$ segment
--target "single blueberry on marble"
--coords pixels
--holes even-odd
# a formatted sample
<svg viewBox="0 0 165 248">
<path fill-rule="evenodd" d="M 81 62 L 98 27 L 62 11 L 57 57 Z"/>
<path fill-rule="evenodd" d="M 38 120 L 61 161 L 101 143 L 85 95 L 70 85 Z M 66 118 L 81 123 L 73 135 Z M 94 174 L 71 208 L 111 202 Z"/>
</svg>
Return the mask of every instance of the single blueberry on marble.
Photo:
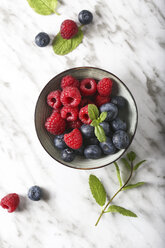
<svg viewBox="0 0 165 248">
<path fill-rule="evenodd" d="M 50 39 L 49 35 L 43 32 L 40 32 L 35 38 L 35 42 L 37 46 L 42 47 L 44 47 L 48 45 L 50 41 Z"/>
<path fill-rule="evenodd" d="M 42 195 L 42 191 L 40 187 L 35 185 L 36 186 L 33 186 L 29 189 L 28 194 L 28 198 L 34 201 L 39 201 L 41 199 Z"/>
<path fill-rule="evenodd" d="M 78 18 L 80 23 L 84 25 L 91 23 L 93 19 L 93 16 L 91 12 L 87 10 L 83 10 L 79 13 Z"/>
<path fill-rule="evenodd" d="M 97 145 L 91 145 L 87 146 L 84 150 L 84 156 L 88 159 L 97 159 L 101 157 L 102 153 L 100 147 Z"/>
<path fill-rule="evenodd" d="M 128 133 L 122 130 L 119 130 L 117 131 L 113 134 L 112 141 L 114 145 L 117 149 L 123 149 L 127 148 L 130 142 L 129 135 L 127 134 Z"/>
</svg>

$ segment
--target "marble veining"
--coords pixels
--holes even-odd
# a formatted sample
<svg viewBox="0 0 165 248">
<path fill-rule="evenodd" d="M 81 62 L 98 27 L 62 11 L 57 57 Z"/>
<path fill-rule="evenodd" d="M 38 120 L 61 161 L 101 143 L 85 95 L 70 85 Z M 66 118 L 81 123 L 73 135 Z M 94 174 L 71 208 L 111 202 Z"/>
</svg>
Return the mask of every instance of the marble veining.
<svg viewBox="0 0 165 248">
<path fill-rule="evenodd" d="M 1 16 L 0 21 L 0 153 L 0 198 L 10 192 L 17 192 L 21 197 L 21 202 L 18 210 L 13 215 L 0 208 L 0 248 L 101 248 L 133 248 L 163 248 L 165 240 L 165 217 L 164 213 L 165 197 L 164 189 L 165 183 L 164 149 L 165 145 L 165 67 L 165 4 L 163 0 L 152 1 L 146 0 L 124 0 L 116 1 L 108 0 L 68 1 L 64 0 L 59 1 L 58 8 L 59 15 L 41 16 L 32 11 L 26 0 L 5 1 L 1 0 L 0 9 Z M 115 74 L 129 87 L 137 102 L 139 113 L 139 120 L 137 132 L 131 148 L 137 152 L 139 158 L 147 160 L 146 165 L 141 167 L 132 179 L 132 183 L 145 180 L 146 185 L 141 188 L 121 193 L 115 200 L 113 204 L 119 204 L 133 211 L 139 216 L 135 219 L 127 218 L 116 214 L 104 216 L 97 227 L 93 227 L 100 212 L 100 210 L 91 196 L 88 185 L 88 176 L 92 173 L 99 177 L 103 181 L 108 194 L 112 195 L 118 188 L 114 165 L 92 171 L 82 171 L 70 169 L 60 165 L 47 155 L 41 146 L 36 135 L 34 125 L 34 114 L 35 104 L 41 90 L 48 81 L 57 74 L 69 68 L 80 66 L 95 66 L 109 71 Z M 45 31 L 52 37 L 58 32 L 61 22 L 66 18 L 77 19 L 77 14 L 83 9 L 88 9 L 94 13 L 94 19 L 93 24 L 83 28 L 84 36 L 83 43 L 73 52 L 65 56 L 58 56 L 54 54 L 51 45 L 42 49 L 35 46 L 34 37 L 39 31 Z M 43 188 L 44 196 L 40 202 L 32 202 L 26 196 L 28 188 L 35 184 L 39 185 Z M 123 180 L 127 178 L 127 171 L 122 167 Z"/>
</svg>

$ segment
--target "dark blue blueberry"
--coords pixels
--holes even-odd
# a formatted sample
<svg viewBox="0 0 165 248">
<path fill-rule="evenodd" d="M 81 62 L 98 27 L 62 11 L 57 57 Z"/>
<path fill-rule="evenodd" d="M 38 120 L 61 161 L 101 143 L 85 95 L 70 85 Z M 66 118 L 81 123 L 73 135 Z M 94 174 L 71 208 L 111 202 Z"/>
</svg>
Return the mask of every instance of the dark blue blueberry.
<svg viewBox="0 0 165 248">
<path fill-rule="evenodd" d="M 39 201 L 40 200 L 42 196 L 42 192 L 40 187 L 38 186 L 33 186 L 29 189 L 28 194 L 28 198 L 34 201 Z"/>
<path fill-rule="evenodd" d="M 113 134 L 112 141 L 116 148 L 119 149 L 124 149 L 128 147 L 130 141 L 129 136 L 125 131 L 121 130 L 117 131 Z"/>
<path fill-rule="evenodd" d="M 83 156 L 84 154 L 84 145 L 83 145 L 78 149 L 76 149 L 74 150 L 77 155 Z"/>
<path fill-rule="evenodd" d="M 100 142 L 100 146 L 104 154 L 109 154 L 107 155 L 114 154 L 117 150 L 113 143 L 112 144 L 112 140 L 108 137 L 106 137 L 106 141 L 101 143 Z"/>
<path fill-rule="evenodd" d="M 107 116 L 105 120 L 105 121 L 109 121 L 113 120 L 117 117 L 118 113 L 118 109 L 116 105 L 112 103 L 105 103 L 107 104 L 103 104 L 100 108 L 100 112 L 107 112 Z"/>
<path fill-rule="evenodd" d="M 56 148 L 61 149 L 63 149 L 67 147 L 67 146 L 64 141 L 64 134 L 59 135 L 55 136 L 54 140 L 54 144 Z"/>
<path fill-rule="evenodd" d="M 97 138 L 95 137 L 97 136 L 90 138 L 87 140 L 87 144 L 90 145 L 95 145 L 99 144 L 99 142 Z"/>
<path fill-rule="evenodd" d="M 66 162 L 72 162 L 74 159 L 76 155 L 74 151 L 73 150 L 69 148 L 65 148 L 65 149 L 61 151 L 61 159 Z"/>
<path fill-rule="evenodd" d="M 115 96 L 111 99 L 111 103 L 115 104 L 115 106 L 116 104 L 118 108 L 124 108 L 126 104 L 126 99 L 124 97 L 120 96 Z"/>
<path fill-rule="evenodd" d="M 87 138 L 94 137 L 94 127 L 89 125 L 83 124 L 80 129 L 84 137 Z"/>
<path fill-rule="evenodd" d="M 85 25 L 91 23 L 93 19 L 93 16 L 91 12 L 87 10 L 83 10 L 79 13 L 78 18 L 80 23 Z"/>
<path fill-rule="evenodd" d="M 102 153 L 100 147 L 97 145 L 90 145 L 86 147 L 84 151 L 84 156 L 88 159 L 96 159 L 100 158 Z"/>
<path fill-rule="evenodd" d="M 48 36 L 49 35 L 43 32 L 39 33 L 35 38 L 35 41 L 36 45 L 40 47 L 44 47 L 48 45 L 50 41 L 50 37 Z"/>
<path fill-rule="evenodd" d="M 110 134 L 110 130 L 111 132 L 110 128 L 110 124 L 109 123 L 104 121 L 105 122 L 100 123 L 100 126 L 102 126 L 104 130 L 106 136 L 109 136 Z"/>
<path fill-rule="evenodd" d="M 126 131 L 127 127 L 127 126 L 126 122 L 125 122 L 119 118 L 117 118 L 111 122 L 111 125 L 114 131 L 122 130 Z"/>
</svg>

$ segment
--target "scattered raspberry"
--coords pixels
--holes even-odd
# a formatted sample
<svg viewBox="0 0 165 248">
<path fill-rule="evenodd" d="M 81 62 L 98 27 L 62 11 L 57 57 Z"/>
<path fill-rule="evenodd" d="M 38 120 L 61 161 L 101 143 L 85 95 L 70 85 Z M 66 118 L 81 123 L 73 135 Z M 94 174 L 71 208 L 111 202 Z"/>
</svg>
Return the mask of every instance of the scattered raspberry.
<svg viewBox="0 0 165 248">
<path fill-rule="evenodd" d="M 113 84 L 111 80 L 108 78 L 104 78 L 98 82 L 97 87 L 98 93 L 102 96 L 109 96 L 112 90 L 112 84 Z"/>
<path fill-rule="evenodd" d="M 104 104 L 110 102 L 110 97 L 108 96 L 103 96 L 97 95 L 95 99 L 95 104 L 99 107 Z"/>
<path fill-rule="evenodd" d="M 64 135 L 64 140 L 67 146 L 73 149 L 79 149 L 82 145 L 83 142 L 82 135 L 79 129 L 75 128 L 77 129 L 75 129 L 69 133 Z"/>
<path fill-rule="evenodd" d="M 61 94 L 61 99 L 60 97 L 62 104 L 63 102 L 64 107 L 66 104 L 66 106 L 70 106 L 74 107 L 78 106 L 81 100 L 81 95 L 79 91 L 76 87 L 67 87 L 65 88 L 64 88 Z"/>
<path fill-rule="evenodd" d="M 77 25 L 74 21 L 70 20 L 66 20 L 62 22 L 60 30 L 60 33 L 63 39 L 70 39 L 77 34 L 78 30 L 78 26 Z"/>
<path fill-rule="evenodd" d="M 71 129 L 78 128 L 79 129 L 82 125 L 82 123 L 79 119 L 75 121 L 71 121 L 67 123 L 67 127 Z"/>
<path fill-rule="evenodd" d="M 51 134 L 58 135 L 64 133 L 66 124 L 65 120 L 63 119 L 62 118 L 60 114 L 56 112 L 53 112 L 51 116 L 47 118 L 46 122 L 45 123 L 45 127 L 49 133 L 50 132 Z"/>
<path fill-rule="evenodd" d="M 87 105 L 88 104 L 93 104 L 93 103 L 89 98 L 85 98 L 85 97 L 81 100 L 80 104 L 80 108 L 81 108 Z"/>
<path fill-rule="evenodd" d="M 89 96 L 93 95 L 96 91 L 97 89 L 97 85 L 95 80 L 91 78 L 85 78 L 87 79 L 83 79 L 80 84 L 80 92 L 81 92 L 83 96 Z"/>
<path fill-rule="evenodd" d="M 57 91 L 53 91 L 49 93 L 47 97 L 47 101 L 48 105 L 52 107 L 53 108 L 58 108 L 62 105 L 60 99 L 61 91 L 59 90 L 55 90 Z"/>
<path fill-rule="evenodd" d="M 7 209 L 8 209 L 9 214 L 10 213 L 15 211 L 19 204 L 19 195 L 15 193 L 13 193 L 6 195 L 3 199 L 2 197 L 0 204 L 2 208 Z"/>
<path fill-rule="evenodd" d="M 90 124 L 91 123 L 91 119 L 89 118 L 88 111 L 88 105 L 86 105 L 86 106 L 80 109 L 79 114 L 79 119 L 85 124 Z"/>
<path fill-rule="evenodd" d="M 78 107 L 76 107 L 64 106 L 61 110 L 61 116 L 62 118 L 67 120 L 68 121 L 73 121 L 77 120 L 79 112 Z"/>
<path fill-rule="evenodd" d="M 61 81 L 61 87 L 62 89 L 69 86 L 77 87 L 78 89 L 79 85 L 79 81 L 70 75 L 66 75 L 68 76 L 63 77 Z"/>
</svg>

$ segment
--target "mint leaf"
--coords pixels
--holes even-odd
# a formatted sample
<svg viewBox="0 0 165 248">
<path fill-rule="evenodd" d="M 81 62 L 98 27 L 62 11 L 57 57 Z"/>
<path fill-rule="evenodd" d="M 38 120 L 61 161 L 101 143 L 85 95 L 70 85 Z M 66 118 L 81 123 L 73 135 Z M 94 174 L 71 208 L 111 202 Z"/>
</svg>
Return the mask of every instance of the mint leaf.
<svg viewBox="0 0 165 248">
<path fill-rule="evenodd" d="M 102 184 L 99 179 L 95 176 L 91 174 L 89 177 L 89 184 L 91 192 L 94 198 L 99 205 L 102 206 L 105 204 L 106 200 L 106 192 L 103 185 Z"/>
<path fill-rule="evenodd" d="M 136 154 L 132 151 L 128 153 L 127 156 L 128 160 L 130 161 L 134 161 L 136 157 Z"/>
<path fill-rule="evenodd" d="M 94 127 L 97 127 L 95 126 L 99 125 L 99 121 L 97 120 L 93 120 L 90 125 Z"/>
<path fill-rule="evenodd" d="M 39 14 L 44 15 L 49 15 L 53 13 L 56 13 L 55 8 L 56 10 L 57 4 L 58 1 L 56 0 L 27 0 L 31 8 L 33 8 L 33 10 Z"/>
<path fill-rule="evenodd" d="M 121 157 L 121 162 L 126 166 L 124 167 L 128 167 L 126 168 L 130 170 L 131 168 L 131 167 L 128 161 L 126 160 L 128 159 L 122 158 Z"/>
<path fill-rule="evenodd" d="M 107 116 L 107 112 L 102 112 L 99 117 L 98 119 L 99 123 L 103 122 L 106 118 Z"/>
<path fill-rule="evenodd" d="M 131 211 L 119 206 L 113 205 L 109 206 L 109 207 L 106 212 L 106 213 L 109 212 L 113 212 L 111 213 L 117 212 L 125 216 L 133 217 L 137 217 L 137 215 Z"/>
<path fill-rule="evenodd" d="M 122 181 L 120 173 L 120 170 L 118 165 L 117 162 L 114 162 L 116 169 L 117 176 L 119 183 L 120 187 L 122 187 Z"/>
<path fill-rule="evenodd" d="M 95 135 L 99 141 L 100 142 L 105 142 L 106 140 L 106 138 L 104 130 L 102 127 L 103 126 L 98 125 L 96 126 L 95 127 L 95 131 L 94 129 Z"/>
<path fill-rule="evenodd" d="M 88 104 L 88 114 L 91 120 L 94 120 L 98 118 L 99 116 L 99 111 L 96 105 L 92 104 Z"/>
<path fill-rule="evenodd" d="M 147 161 L 145 160 L 143 160 L 139 162 L 134 166 L 134 170 L 137 170 L 139 167 L 140 166 L 145 162 Z"/>
<path fill-rule="evenodd" d="M 145 184 L 145 182 L 139 182 L 135 184 L 131 184 L 126 186 L 121 190 L 126 190 L 134 188 L 139 187 Z"/>
<path fill-rule="evenodd" d="M 83 33 L 80 27 L 79 26 L 79 30 L 77 34 L 72 38 L 67 40 L 68 39 L 63 39 L 60 34 L 59 32 L 56 37 L 54 39 L 52 44 L 54 52 L 59 55 L 64 55 L 69 53 L 75 49 L 82 41 L 83 37 Z"/>
</svg>

